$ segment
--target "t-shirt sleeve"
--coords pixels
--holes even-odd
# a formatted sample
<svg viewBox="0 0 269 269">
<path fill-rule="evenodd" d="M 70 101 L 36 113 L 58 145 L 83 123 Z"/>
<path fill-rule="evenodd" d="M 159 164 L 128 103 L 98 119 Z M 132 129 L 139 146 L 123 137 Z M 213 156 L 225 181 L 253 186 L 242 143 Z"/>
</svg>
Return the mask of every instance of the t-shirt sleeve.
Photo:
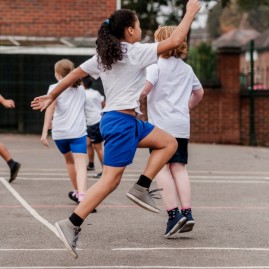
<svg viewBox="0 0 269 269">
<path fill-rule="evenodd" d="M 98 79 L 100 75 L 100 69 L 98 67 L 97 55 L 94 55 L 92 58 L 86 61 L 80 65 L 80 68 L 85 72 L 92 76 L 94 79 Z"/>
<path fill-rule="evenodd" d="M 192 90 L 198 90 L 202 88 L 202 86 L 199 80 L 195 74 L 193 72 L 193 79 L 192 86 Z"/>
<path fill-rule="evenodd" d="M 146 80 L 152 84 L 153 86 L 157 83 L 159 76 L 159 69 L 157 64 L 153 64 L 146 68 Z"/>
<path fill-rule="evenodd" d="M 145 68 L 150 65 L 156 63 L 158 59 L 157 50 L 158 43 L 150 43 L 146 44 L 136 43 L 133 45 L 135 46 L 135 50 L 134 52 L 136 57 L 137 57 L 139 64 L 142 67 L 140 68 Z"/>
<path fill-rule="evenodd" d="M 56 84 L 52 84 L 54 85 L 50 85 L 48 89 L 47 94 L 48 94 L 58 85 Z"/>
</svg>

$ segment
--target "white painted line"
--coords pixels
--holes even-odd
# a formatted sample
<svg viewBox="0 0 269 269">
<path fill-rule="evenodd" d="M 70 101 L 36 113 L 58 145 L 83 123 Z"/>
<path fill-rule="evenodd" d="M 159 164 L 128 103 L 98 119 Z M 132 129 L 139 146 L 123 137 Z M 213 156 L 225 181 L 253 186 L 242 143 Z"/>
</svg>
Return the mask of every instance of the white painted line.
<svg viewBox="0 0 269 269">
<path fill-rule="evenodd" d="M 203 266 L 174 266 L 152 265 L 138 266 L 118 265 L 110 266 L 112 265 L 107 266 L 105 265 L 89 266 L 85 265 L 87 266 L 22 266 L 18 267 L 18 266 L 14 267 L 14 266 L 9 267 L 5 266 L 6 267 L 0 267 L 0 269 L 268 269 L 269 267 L 269 266 Z"/>
<path fill-rule="evenodd" d="M 161 250 L 215 250 L 220 251 L 218 250 L 224 251 L 222 250 L 233 251 L 267 251 L 265 252 L 269 251 L 269 248 L 232 248 L 226 247 L 228 248 L 222 247 L 195 247 L 191 248 L 185 247 L 187 248 L 173 247 L 156 247 L 154 248 L 115 248 L 111 250 L 116 251 L 142 251 Z"/>
<path fill-rule="evenodd" d="M 230 184 L 228 183 L 235 184 L 269 184 L 269 179 L 253 180 L 222 180 L 206 179 L 208 180 L 200 179 L 202 180 L 196 179 L 198 180 L 192 179 L 195 177 L 191 177 L 190 179 L 191 183 L 225 183 Z M 62 178 L 56 177 L 58 178 L 52 177 L 38 177 L 33 178 L 27 177 L 27 178 L 18 176 L 17 180 L 34 181 L 69 181 L 69 178 Z M 132 182 L 137 181 L 137 177 L 130 177 L 126 178 L 125 174 L 124 176 L 121 180 L 121 181 L 128 182 Z M 98 181 L 98 179 L 94 178 L 89 176 L 88 179 L 90 181 Z"/>
<path fill-rule="evenodd" d="M 0 249 L 0 252 L 8 252 L 12 251 L 10 252 L 19 251 L 33 252 L 38 251 L 36 252 L 43 251 L 66 251 L 66 249 L 26 249 L 23 248 L 19 249 Z"/>
<path fill-rule="evenodd" d="M 44 225 L 52 231 L 56 236 L 60 238 L 55 226 L 50 223 L 45 219 L 38 214 L 37 211 L 32 208 L 19 194 L 4 178 L 0 178 L 1 183 L 10 191 L 13 195 L 22 205 L 33 217 Z"/>
</svg>

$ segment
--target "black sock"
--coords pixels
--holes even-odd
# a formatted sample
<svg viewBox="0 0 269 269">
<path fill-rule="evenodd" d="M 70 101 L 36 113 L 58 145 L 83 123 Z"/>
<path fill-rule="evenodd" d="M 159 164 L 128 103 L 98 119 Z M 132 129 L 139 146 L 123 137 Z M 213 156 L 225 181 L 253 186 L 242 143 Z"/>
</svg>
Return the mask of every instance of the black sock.
<svg viewBox="0 0 269 269">
<path fill-rule="evenodd" d="M 73 214 L 69 217 L 69 219 L 74 226 L 81 226 L 84 221 L 84 220 L 75 213 L 71 213 Z"/>
<path fill-rule="evenodd" d="M 183 216 L 185 216 L 189 214 L 192 214 L 191 208 L 186 208 L 188 209 L 182 209 L 181 211 Z"/>
<path fill-rule="evenodd" d="M 180 212 L 179 211 L 178 207 L 175 208 L 171 210 L 169 210 L 167 211 L 169 218 L 170 219 L 176 218 L 175 217 L 176 213 Z"/>
<path fill-rule="evenodd" d="M 137 182 L 138 185 L 143 187 L 145 188 L 149 188 L 152 182 L 152 180 L 147 177 L 143 175 L 142 174 Z"/>
<path fill-rule="evenodd" d="M 7 163 L 10 169 L 12 169 L 14 166 L 16 162 L 12 159 L 11 158 L 8 162 L 7 160 Z"/>
</svg>

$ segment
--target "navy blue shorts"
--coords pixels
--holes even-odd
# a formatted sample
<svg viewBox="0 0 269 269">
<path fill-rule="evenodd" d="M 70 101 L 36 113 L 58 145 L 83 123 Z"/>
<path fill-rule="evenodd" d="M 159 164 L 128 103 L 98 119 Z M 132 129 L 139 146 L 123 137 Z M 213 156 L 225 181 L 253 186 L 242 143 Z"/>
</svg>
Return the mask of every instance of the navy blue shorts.
<svg viewBox="0 0 269 269">
<path fill-rule="evenodd" d="M 68 139 L 54 140 L 56 145 L 61 153 L 64 154 L 65 154 L 71 151 L 73 153 L 87 153 L 87 147 L 86 136 L 83 136 L 83 137 L 71 139 Z"/>
<path fill-rule="evenodd" d="M 104 157 L 103 164 L 108 166 L 117 167 L 124 167 L 132 163 L 139 142 L 149 134 L 154 128 L 153 124 L 139 120 L 134 116 L 127 114 L 115 111 L 111 111 L 109 112 L 105 112 L 102 117 L 100 127 L 101 133 L 104 140 Z"/>
<path fill-rule="evenodd" d="M 100 122 L 99 122 L 95 124 L 90 126 L 87 126 L 87 135 L 90 139 L 92 144 L 97 144 L 103 142 L 103 138 L 100 131 Z"/>
<path fill-rule="evenodd" d="M 176 138 L 178 145 L 177 151 L 175 153 L 167 163 L 178 163 L 187 164 L 188 162 L 188 143 L 189 139 L 183 138 Z M 153 149 L 150 149 L 150 151 L 151 153 Z"/>
</svg>

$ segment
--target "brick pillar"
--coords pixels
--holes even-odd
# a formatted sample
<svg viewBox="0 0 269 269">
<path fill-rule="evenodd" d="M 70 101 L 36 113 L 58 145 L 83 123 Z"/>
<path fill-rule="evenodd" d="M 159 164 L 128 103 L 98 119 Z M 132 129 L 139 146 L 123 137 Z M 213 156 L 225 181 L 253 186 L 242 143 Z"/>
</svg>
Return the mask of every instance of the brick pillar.
<svg viewBox="0 0 269 269">
<path fill-rule="evenodd" d="M 240 52 L 241 52 L 240 48 L 224 47 L 218 49 L 217 56 L 218 76 L 223 89 L 227 91 L 238 92 L 239 94 L 240 88 Z"/>
<path fill-rule="evenodd" d="M 221 87 L 221 94 L 219 100 L 219 115 L 220 137 L 220 142 L 225 143 L 240 144 L 240 48 L 223 47 L 218 50 L 218 76 L 220 81 Z"/>
</svg>

